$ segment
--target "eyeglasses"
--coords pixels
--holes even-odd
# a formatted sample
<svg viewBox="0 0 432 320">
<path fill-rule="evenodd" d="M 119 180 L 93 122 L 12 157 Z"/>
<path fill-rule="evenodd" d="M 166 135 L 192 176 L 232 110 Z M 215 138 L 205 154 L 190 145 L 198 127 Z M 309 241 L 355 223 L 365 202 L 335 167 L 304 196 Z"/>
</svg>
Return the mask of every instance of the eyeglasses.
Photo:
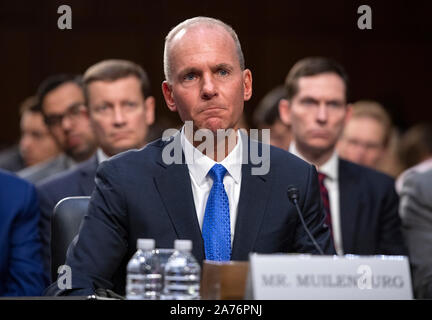
<svg viewBox="0 0 432 320">
<path fill-rule="evenodd" d="M 76 103 L 72 105 L 62 114 L 50 114 L 52 115 L 45 114 L 44 117 L 44 121 L 47 126 L 52 127 L 56 127 L 61 125 L 63 121 L 64 118 L 67 118 L 73 121 L 75 121 L 79 119 L 82 115 L 83 111 L 85 107 L 82 103 Z"/>
</svg>

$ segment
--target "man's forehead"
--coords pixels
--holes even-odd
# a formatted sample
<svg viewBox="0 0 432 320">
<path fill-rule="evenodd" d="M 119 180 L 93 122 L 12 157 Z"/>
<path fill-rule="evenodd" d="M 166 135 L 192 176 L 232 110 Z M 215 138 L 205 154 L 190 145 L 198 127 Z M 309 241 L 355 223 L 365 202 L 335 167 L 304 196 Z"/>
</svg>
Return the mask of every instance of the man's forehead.
<svg viewBox="0 0 432 320">
<path fill-rule="evenodd" d="M 309 76 L 300 77 L 298 81 L 298 90 L 300 94 L 308 92 L 309 93 L 318 92 L 341 96 L 341 98 L 344 98 L 346 89 L 343 80 L 340 76 L 335 73 L 325 73 Z"/>
<path fill-rule="evenodd" d="M 234 50 L 235 46 L 234 41 L 229 33 L 223 27 L 216 25 L 201 24 L 197 24 L 181 30 L 175 35 L 171 41 L 170 48 L 171 54 L 175 53 L 175 52 L 180 50 L 185 49 L 196 46 L 200 47 L 216 45 L 217 44 L 224 44 L 225 49 L 231 46 Z"/>
<path fill-rule="evenodd" d="M 213 37 L 216 34 L 222 35 L 225 34 L 229 36 L 229 33 L 221 26 L 215 24 L 211 24 L 202 22 L 203 23 L 196 23 L 192 25 L 186 27 L 182 29 L 172 38 L 171 43 L 175 43 L 177 41 L 184 41 L 189 38 L 196 38 L 202 36 L 206 36 L 213 33 Z"/>
<path fill-rule="evenodd" d="M 46 95 L 43 100 L 43 108 L 45 112 L 47 109 L 54 111 L 61 111 L 66 109 L 72 104 L 78 102 L 84 102 L 84 94 L 81 88 L 77 84 L 70 82 L 67 83 L 63 84 L 53 90 Z"/>
</svg>

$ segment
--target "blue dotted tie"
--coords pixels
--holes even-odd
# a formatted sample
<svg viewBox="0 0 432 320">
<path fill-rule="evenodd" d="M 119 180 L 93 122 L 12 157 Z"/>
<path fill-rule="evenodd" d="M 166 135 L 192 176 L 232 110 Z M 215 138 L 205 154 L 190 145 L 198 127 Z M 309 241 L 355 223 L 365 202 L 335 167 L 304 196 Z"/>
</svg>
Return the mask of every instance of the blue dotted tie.
<svg viewBox="0 0 432 320">
<path fill-rule="evenodd" d="M 225 167 L 219 164 L 216 164 L 210 169 L 209 174 L 213 180 L 213 185 L 210 191 L 205 210 L 202 232 L 204 243 L 206 259 L 216 261 L 229 261 L 231 254 L 231 244 L 230 221 L 229 204 L 228 197 L 224 188 L 223 179 L 227 171 Z"/>
</svg>

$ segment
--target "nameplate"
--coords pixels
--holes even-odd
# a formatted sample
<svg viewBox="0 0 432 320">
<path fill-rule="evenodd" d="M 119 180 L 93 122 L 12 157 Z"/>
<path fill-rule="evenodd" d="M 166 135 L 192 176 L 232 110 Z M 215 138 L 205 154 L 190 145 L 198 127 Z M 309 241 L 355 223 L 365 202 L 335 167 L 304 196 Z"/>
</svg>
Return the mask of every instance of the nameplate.
<svg viewBox="0 0 432 320">
<path fill-rule="evenodd" d="M 336 300 L 365 299 L 370 300 L 381 299 L 412 299 L 412 286 L 408 259 L 404 256 L 358 256 L 354 255 L 336 256 L 325 256 L 290 254 L 250 254 L 250 272 L 248 281 L 252 288 L 248 288 L 249 298 L 260 300 Z"/>
</svg>

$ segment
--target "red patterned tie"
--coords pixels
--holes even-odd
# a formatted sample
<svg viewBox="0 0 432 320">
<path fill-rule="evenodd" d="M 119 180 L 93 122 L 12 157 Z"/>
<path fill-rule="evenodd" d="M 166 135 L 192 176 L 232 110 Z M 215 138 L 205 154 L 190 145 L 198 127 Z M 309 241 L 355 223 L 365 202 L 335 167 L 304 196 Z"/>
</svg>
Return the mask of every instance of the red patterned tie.
<svg viewBox="0 0 432 320">
<path fill-rule="evenodd" d="M 326 177 L 326 175 L 320 172 L 318 172 L 318 176 L 321 196 L 324 207 L 325 213 L 326 214 L 325 221 L 328 226 L 330 229 L 331 232 L 332 230 L 331 215 L 329 197 L 328 191 L 324 184 L 324 180 Z"/>
</svg>

